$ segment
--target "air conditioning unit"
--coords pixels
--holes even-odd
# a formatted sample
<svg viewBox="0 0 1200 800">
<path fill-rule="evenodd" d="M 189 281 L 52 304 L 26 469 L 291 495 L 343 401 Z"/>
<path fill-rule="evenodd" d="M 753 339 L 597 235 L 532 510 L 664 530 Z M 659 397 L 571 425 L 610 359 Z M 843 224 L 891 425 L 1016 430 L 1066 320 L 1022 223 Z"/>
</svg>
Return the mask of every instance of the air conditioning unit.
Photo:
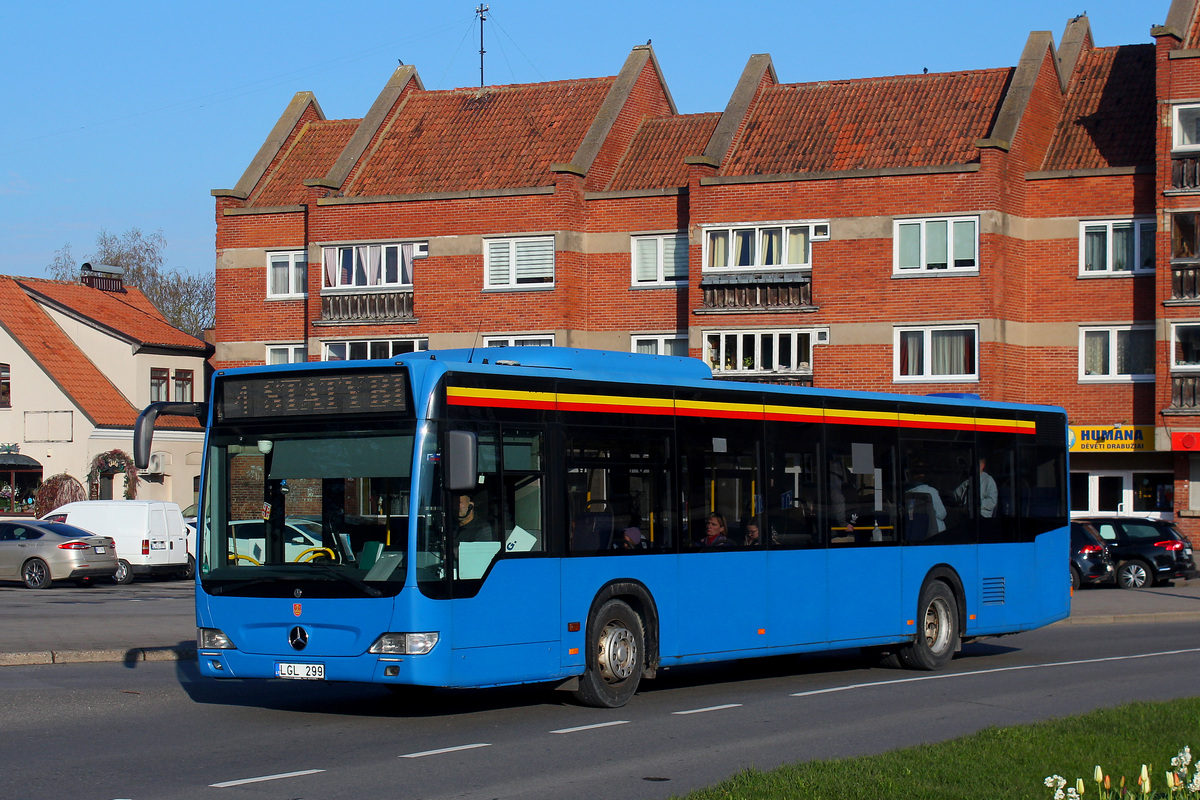
<svg viewBox="0 0 1200 800">
<path fill-rule="evenodd" d="M 169 458 L 166 454 L 160 453 L 152 453 L 149 458 L 146 470 L 144 470 L 145 474 L 154 475 L 158 475 L 164 473 L 164 468 L 169 462 Z"/>
</svg>

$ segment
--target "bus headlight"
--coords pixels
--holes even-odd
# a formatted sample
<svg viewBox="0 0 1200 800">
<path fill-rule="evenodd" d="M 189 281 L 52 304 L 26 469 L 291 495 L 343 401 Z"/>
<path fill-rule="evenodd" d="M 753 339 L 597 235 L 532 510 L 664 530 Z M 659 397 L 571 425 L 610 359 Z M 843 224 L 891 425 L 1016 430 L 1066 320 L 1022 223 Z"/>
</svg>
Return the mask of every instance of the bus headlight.
<svg viewBox="0 0 1200 800">
<path fill-rule="evenodd" d="M 440 635 L 436 632 L 425 632 L 421 633 L 383 633 L 367 651 L 373 654 L 402 655 L 421 655 L 429 653 L 438 642 Z"/>
<path fill-rule="evenodd" d="M 211 628 L 197 628 L 197 645 L 199 649 L 236 649 L 235 646 L 226 634 L 219 629 Z"/>
</svg>

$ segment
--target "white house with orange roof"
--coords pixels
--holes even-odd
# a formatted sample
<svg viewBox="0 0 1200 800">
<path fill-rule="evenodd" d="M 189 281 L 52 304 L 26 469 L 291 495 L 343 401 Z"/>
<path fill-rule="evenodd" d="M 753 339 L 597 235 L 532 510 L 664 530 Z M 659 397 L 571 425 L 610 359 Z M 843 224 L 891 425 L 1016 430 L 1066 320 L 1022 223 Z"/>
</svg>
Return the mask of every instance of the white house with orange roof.
<svg viewBox="0 0 1200 800">
<path fill-rule="evenodd" d="M 43 479 L 64 472 L 81 480 L 93 498 L 126 497 L 175 501 L 185 508 L 195 502 L 202 455 L 203 430 L 198 422 L 171 416 L 159 422 L 150 469 L 139 473 L 132 465 L 132 430 L 139 411 L 154 400 L 203 401 L 207 363 L 212 346 L 171 326 L 139 289 L 124 286 L 119 277 L 85 270 L 78 283 L 0 276 L 0 514 L 32 509 L 32 494 Z"/>
</svg>

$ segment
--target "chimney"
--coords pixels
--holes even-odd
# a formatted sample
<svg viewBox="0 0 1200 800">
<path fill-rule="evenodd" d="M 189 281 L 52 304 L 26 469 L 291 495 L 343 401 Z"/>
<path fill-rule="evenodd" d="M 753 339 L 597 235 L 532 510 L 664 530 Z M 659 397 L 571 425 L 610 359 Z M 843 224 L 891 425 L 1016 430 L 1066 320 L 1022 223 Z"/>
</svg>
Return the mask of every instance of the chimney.
<svg viewBox="0 0 1200 800">
<path fill-rule="evenodd" d="M 123 278 L 124 268 L 119 266 L 103 264 L 94 264 L 85 262 L 81 266 L 80 282 L 84 285 L 104 291 L 116 293 L 124 293 Z"/>
</svg>

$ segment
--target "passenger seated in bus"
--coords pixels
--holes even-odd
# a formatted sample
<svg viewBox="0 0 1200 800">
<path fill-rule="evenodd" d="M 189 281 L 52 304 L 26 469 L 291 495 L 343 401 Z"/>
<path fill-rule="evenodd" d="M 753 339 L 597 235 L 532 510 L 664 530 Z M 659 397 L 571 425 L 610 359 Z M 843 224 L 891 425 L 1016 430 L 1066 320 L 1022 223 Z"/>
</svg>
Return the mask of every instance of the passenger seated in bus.
<svg viewBox="0 0 1200 800">
<path fill-rule="evenodd" d="M 986 459 L 981 457 L 979 461 L 979 516 L 985 518 L 994 516 L 999 500 L 999 492 L 997 484 L 994 478 L 986 472 Z M 955 500 L 961 505 L 968 505 L 970 487 L 973 481 L 969 478 L 960 484 L 954 493 Z"/>
<path fill-rule="evenodd" d="M 459 504 L 457 520 L 457 541 L 496 541 L 492 526 L 485 520 L 476 514 L 476 506 L 473 498 L 467 494 L 460 494 L 459 499 Z"/>
<path fill-rule="evenodd" d="M 705 538 L 699 543 L 704 547 L 723 547 L 728 546 L 728 529 L 724 515 L 719 512 L 713 511 L 706 517 Z"/>
<path fill-rule="evenodd" d="M 621 541 L 619 543 L 619 547 L 623 549 L 639 549 L 642 545 L 643 538 L 640 528 L 640 516 L 636 513 L 631 514 L 628 527 L 624 529 Z"/>
<path fill-rule="evenodd" d="M 909 466 L 909 485 L 905 492 L 906 496 L 919 494 L 928 496 L 932 512 L 936 525 L 936 531 L 940 533 L 946 531 L 946 508 L 937 489 L 926 483 L 925 467 L 918 463 L 914 463 Z"/>
</svg>

